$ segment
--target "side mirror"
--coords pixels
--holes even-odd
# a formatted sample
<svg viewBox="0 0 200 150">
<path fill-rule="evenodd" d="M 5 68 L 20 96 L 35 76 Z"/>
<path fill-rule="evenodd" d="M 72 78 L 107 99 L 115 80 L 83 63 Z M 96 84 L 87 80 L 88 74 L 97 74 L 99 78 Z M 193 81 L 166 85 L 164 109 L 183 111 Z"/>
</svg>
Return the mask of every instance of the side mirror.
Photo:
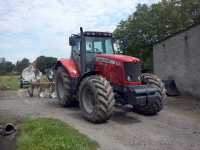
<svg viewBox="0 0 200 150">
<path fill-rule="evenodd" d="M 70 46 L 74 46 L 75 44 L 74 38 L 70 37 L 69 40 L 69 44 Z"/>
<path fill-rule="evenodd" d="M 127 49 L 128 47 L 128 40 L 124 39 L 115 39 L 113 40 L 114 44 L 114 49 L 117 54 L 123 54 L 123 50 Z"/>
<path fill-rule="evenodd" d="M 124 48 L 122 49 L 127 49 L 128 47 L 128 39 L 124 38 L 120 40 L 120 45 Z"/>
</svg>

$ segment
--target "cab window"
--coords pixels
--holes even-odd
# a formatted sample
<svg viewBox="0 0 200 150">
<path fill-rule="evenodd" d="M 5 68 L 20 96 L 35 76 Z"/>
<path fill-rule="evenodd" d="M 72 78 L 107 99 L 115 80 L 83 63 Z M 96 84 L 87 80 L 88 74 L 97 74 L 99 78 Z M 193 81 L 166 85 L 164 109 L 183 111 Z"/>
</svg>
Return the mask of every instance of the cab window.
<svg viewBox="0 0 200 150">
<path fill-rule="evenodd" d="M 74 45 L 72 46 L 72 50 L 75 51 L 80 51 L 80 40 L 76 40 Z"/>
<path fill-rule="evenodd" d="M 114 53 L 112 43 L 113 45 L 112 40 L 111 38 L 99 37 L 86 37 L 86 52 L 91 53 L 97 53 L 112 54 Z"/>
</svg>

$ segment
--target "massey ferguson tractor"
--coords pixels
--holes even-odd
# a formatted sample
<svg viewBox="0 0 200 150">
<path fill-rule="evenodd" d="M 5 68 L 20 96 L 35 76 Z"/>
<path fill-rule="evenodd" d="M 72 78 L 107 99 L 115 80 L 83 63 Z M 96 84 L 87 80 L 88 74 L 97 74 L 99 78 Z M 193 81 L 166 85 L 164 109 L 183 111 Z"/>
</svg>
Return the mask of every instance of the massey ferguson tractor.
<svg viewBox="0 0 200 150">
<path fill-rule="evenodd" d="M 72 48 L 71 53 L 71 59 L 62 59 L 57 62 L 56 67 L 56 88 L 58 100 L 61 105 L 67 107 L 73 106 L 78 100 L 81 111 L 83 117 L 87 120 L 94 123 L 102 123 L 107 121 L 111 117 L 113 110 L 115 104 L 126 105 L 128 104 L 133 106 L 134 111 L 144 115 L 154 115 L 161 111 L 163 107 L 163 102 L 165 98 L 165 89 L 163 84 L 159 78 L 155 75 L 145 73 L 141 74 L 141 60 L 137 58 L 128 56 L 115 54 L 114 47 L 114 39 L 111 33 L 103 32 L 93 32 L 89 31 L 85 32 L 80 27 L 80 34 L 73 34 L 69 39 L 69 43 Z"/>
</svg>

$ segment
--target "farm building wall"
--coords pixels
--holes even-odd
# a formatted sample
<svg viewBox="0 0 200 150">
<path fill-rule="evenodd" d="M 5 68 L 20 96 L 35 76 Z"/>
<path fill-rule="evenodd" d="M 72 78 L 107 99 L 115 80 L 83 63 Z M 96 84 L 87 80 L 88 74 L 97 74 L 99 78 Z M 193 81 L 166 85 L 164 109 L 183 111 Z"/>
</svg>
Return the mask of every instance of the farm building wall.
<svg viewBox="0 0 200 150">
<path fill-rule="evenodd" d="M 159 75 L 161 78 L 165 80 L 170 79 L 174 79 L 178 87 L 178 88 L 182 94 L 189 94 L 198 97 L 200 97 L 200 24 L 189 29 L 174 35 L 174 36 L 170 37 L 163 41 L 154 45 L 154 49 L 153 53 L 154 59 L 153 58 L 154 64 L 154 70 L 155 74 Z"/>
</svg>

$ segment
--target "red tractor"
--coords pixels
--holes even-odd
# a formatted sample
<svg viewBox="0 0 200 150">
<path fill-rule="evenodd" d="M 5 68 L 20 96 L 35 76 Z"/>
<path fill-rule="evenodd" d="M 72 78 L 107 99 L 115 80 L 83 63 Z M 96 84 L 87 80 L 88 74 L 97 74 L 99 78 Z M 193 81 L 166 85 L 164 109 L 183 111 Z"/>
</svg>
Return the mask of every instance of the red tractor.
<svg viewBox="0 0 200 150">
<path fill-rule="evenodd" d="M 163 109 L 163 103 L 165 96 L 165 89 L 163 84 L 157 76 L 145 73 L 141 74 L 141 60 L 137 58 L 128 56 L 115 54 L 113 44 L 114 40 L 111 33 L 103 32 L 93 32 L 89 31 L 85 32 L 80 27 L 80 34 L 73 34 L 69 39 L 69 43 L 72 48 L 70 59 L 62 59 L 57 62 L 56 67 L 56 89 L 59 102 L 63 106 L 69 107 L 78 101 L 83 117 L 87 120 L 94 123 L 99 123 L 106 122 L 111 117 L 113 110 L 115 104 L 125 105 L 130 104 L 136 112 L 146 115 L 154 115 Z"/>
</svg>

